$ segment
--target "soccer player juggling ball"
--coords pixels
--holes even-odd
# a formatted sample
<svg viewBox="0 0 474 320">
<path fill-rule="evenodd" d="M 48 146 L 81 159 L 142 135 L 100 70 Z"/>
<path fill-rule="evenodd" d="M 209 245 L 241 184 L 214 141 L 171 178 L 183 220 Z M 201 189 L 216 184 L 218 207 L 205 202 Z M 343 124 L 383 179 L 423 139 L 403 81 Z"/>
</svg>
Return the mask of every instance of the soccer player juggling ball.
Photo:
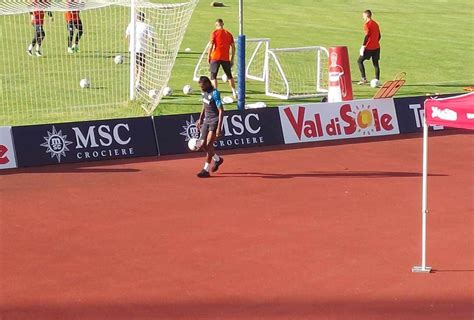
<svg viewBox="0 0 474 320">
<path fill-rule="evenodd" d="M 28 55 L 33 56 L 32 50 L 36 47 L 35 52 L 36 56 L 40 57 L 42 56 L 41 49 L 42 44 L 45 37 L 44 24 L 44 20 L 45 12 L 41 6 L 48 5 L 48 0 L 33 0 L 33 6 L 35 6 L 35 10 L 30 13 L 30 17 L 31 23 L 34 28 L 35 34 L 30 45 L 28 46 L 27 51 Z M 47 14 L 50 18 L 52 22 L 53 20 L 52 12 L 48 10 Z"/>
<path fill-rule="evenodd" d="M 68 0 L 67 3 L 68 8 L 72 10 L 66 12 L 65 17 L 67 23 L 68 33 L 68 50 L 67 48 L 68 53 L 76 53 L 80 51 L 78 45 L 81 38 L 83 34 L 83 25 L 80 17 L 80 13 L 75 6 L 77 0 Z M 77 30 L 76 36 L 73 44 L 75 30 Z"/>
<path fill-rule="evenodd" d="M 365 22 L 364 26 L 365 34 L 363 45 L 360 50 L 360 56 L 358 60 L 358 65 L 360 70 L 361 76 L 361 80 L 358 84 L 360 85 L 367 84 L 366 71 L 365 73 L 364 61 L 372 59 L 373 64 L 375 69 L 375 78 L 380 81 L 380 70 L 379 66 L 380 54 L 380 43 L 381 35 L 379 26 L 372 18 L 372 14 L 371 10 L 365 10 L 363 13 L 363 19 Z"/>
<path fill-rule="evenodd" d="M 200 143 L 202 144 L 201 148 L 207 153 L 206 160 L 203 170 L 196 175 L 200 178 L 205 178 L 210 177 L 209 171 L 211 162 L 214 161 L 212 169 L 213 173 L 218 170 L 220 165 L 224 162 L 223 158 L 217 155 L 214 150 L 214 143 L 221 135 L 221 131 L 223 120 L 224 110 L 219 91 L 213 87 L 210 79 L 205 76 L 201 76 L 199 82 L 202 92 L 203 109 L 196 124 L 200 132 Z"/>
</svg>

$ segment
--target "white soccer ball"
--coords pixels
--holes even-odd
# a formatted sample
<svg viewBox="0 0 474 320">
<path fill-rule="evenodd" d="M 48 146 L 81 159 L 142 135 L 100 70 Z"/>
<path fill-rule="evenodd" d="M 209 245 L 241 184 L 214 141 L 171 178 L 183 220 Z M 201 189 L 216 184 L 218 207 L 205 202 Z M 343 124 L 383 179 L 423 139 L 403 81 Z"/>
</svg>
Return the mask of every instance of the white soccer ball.
<svg viewBox="0 0 474 320">
<path fill-rule="evenodd" d="M 224 83 L 228 82 L 228 78 L 226 74 L 224 74 L 224 76 L 223 74 L 221 78 Z"/>
<path fill-rule="evenodd" d="M 124 60 L 122 56 L 118 55 L 119 56 L 115 56 L 114 60 L 115 64 L 123 64 Z"/>
<path fill-rule="evenodd" d="M 376 88 L 380 86 L 380 81 L 377 79 L 372 79 L 370 83 L 370 85 L 372 88 Z"/>
<path fill-rule="evenodd" d="M 191 52 L 192 51 L 191 48 L 185 48 L 185 50 L 183 51 L 187 52 Z"/>
<path fill-rule="evenodd" d="M 194 138 L 191 138 L 188 142 L 188 148 L 192 151 L 198 151 L 201 147 L 202 145 L 202 141 L 198 139 Z"/>
<path fill-rule="evenodd" d="M 222 100 L 223 104 L 230 104 L 234 103 L 234 99 L 232 97 L 228 96 L 224 97 Z"/>
<path fill-rule="evenodd" d="M 158 96 L 158 91 L 154 89 L 150 89 L 148 94 L 151 99 L 156 99 Z"/>
<path fill-rule="evenodd" d="M 185 95 L 189 95 L 191 94 L 193 90 L 191 86 L 192 85 L 185 85 L 183 88 L 183 92 Z"/>
<path fill-rule="evenodd" d="M 80 80 L 80 87 L 84 89 L 86 88 L 90 88 L 90 81 L 87 79 L 84 79 Z"/>
<path fill-rule="evenodd" d="M 163 95 L 166 96 L 171 96 L 173 93 L 172 89 L 169 87 L 165 87 L 163 90 Z"/>
</svg>

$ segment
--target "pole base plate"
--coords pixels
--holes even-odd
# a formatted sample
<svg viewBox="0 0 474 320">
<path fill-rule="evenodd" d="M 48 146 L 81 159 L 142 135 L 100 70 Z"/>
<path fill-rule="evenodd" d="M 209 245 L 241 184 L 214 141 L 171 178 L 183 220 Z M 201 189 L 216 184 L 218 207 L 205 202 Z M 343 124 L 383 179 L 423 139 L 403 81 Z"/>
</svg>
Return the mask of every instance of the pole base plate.
<svg viewBox="0 0 474 320">
<path fill-rule="evenodd" d="M 426 267 L 420 266 L 415 266 L 412 268 L 412 272 L 415 273 L 430 273 L 432 269 L 431 267 L 425 266 Z"/>
</svg>

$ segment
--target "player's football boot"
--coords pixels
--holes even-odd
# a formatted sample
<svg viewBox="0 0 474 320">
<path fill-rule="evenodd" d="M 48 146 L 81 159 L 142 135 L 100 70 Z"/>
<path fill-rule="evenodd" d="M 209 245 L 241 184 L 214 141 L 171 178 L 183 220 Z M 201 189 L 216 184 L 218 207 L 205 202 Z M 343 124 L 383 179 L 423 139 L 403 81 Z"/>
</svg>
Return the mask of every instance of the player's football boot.
<svg viewBox="0 0 474 320">
<path fill-rule="evenodd" d="M 358 85 L 367 85 L 368 83 L 369 82 L 365 79 L 361 79 L 358 83 Z"/>
<path fill-rule="evenodd" d="M 214 164 L 212 168 L 212 172 L 214 172 L 218 171 L 219 167 L 223 164 L 224 160 L 221 156 L 219 160 L 220 161 L 215 162 L 214 160 Z"/>
<path fill-rule="evenodd" d="M 69 54 L 73 54 L 74 52 L 73 48 L 69 47 L 68 47 L 67 51 Z"/>
<path fill-rule="evenodd" d="M 27 49 L 27 51 L 26 51 L 29 56 L 33 56 L 32 50 L 31 49 Z"/>
<path fill-rule="evenodd" d="M 40 50 L 36 50 L 35 53 L 37 57 L 42 57 L 43 56 Z"/>
<path fill-rule="evenodd" d="M 197 174 L 197 177 L 202 178 L 206 178 L 210 177 L 210 176 L 209 172 L 203 169 L 202 171 Z"/>
</svg>

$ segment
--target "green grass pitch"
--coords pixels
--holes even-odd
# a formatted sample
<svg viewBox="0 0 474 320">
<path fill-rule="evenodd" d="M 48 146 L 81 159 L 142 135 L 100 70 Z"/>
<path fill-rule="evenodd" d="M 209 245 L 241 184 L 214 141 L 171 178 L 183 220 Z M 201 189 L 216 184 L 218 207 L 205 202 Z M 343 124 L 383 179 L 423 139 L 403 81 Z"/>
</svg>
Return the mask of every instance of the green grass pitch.
<svg viewBox="0 0 474 320">
<path fill-rule="evenodd" d="M 318 45 L 328 47 L 335 45 L 347 45 L 350 53 L 352 79 L 358 81 L 359 75 L 356 61 L 363 36 L 361 13 L 364 9 L 371 9 L 382 30 L 381 81 L 389 80 L 399 72 L 405 71 L 407 82 L 398 96 L 421 95 L 428 93 L 441 93 L 462 92 L 463 87 L 474 84 L 474 2 L 470 0 L 386 0 L 382 1 L 374 0 L 351 1 L 347 0 L 275 0 L 269 1 L 245 0 L 245 32 L 248 38 L 271 38 L 271 47 L 276 48 Z M 127 52 L 124 40 L 107 36 L 118 25 L 106 17 L 118 16 L 111 14 L 102 19 L 103 26 L 86 26 L 90 32 L 83 39 L 83 51 L 75 57 L 66 56 L 64 42 L 51 38 L 44 44 L 45 58 L 37 59 L 28 57 L 25 52 L 26 46 L 32 35 L 27 16 L 15 17 L 25 21 L 25 30 L 9 30 L 10 18 L 0 17 L 0 125 L 8 125 L 81 120 L 97 118 L 137 116 L 141 113 L 140 108 L 126 102 L 127 73 L 126 66 L 120 69 L 111 63 L 111 56 L 117 52 Z M 155 115 L 193 112 L 200 110 L 199 94 L 192 78 L 195 65 L 208 39 L 216 18 L 223 18 L 228 29 L 237 35 L 238 29 L 238 0 L 225 0 L 226 8 L 213 8 L 209 6 L 211 0 L 201 0 L 189 25 L 171 76 L 170 85 L 174 90 L 173 96 L 164 98 L 155 111 Z M 82 99 L 77 79 L 66 80 L 63 71 L 65 63 L 74 64 L 78 70 L 93 68 L 97 73 L 92 80 L 97 90 Z M 249 102 L 264 101 L 269 107 L 288 103 L 264 96 L 264 83 L 249 81 L 247 85 Z M 36 97 L 59 107 L 46 110 L 28 111 L 28 101 Z M 57 15 L 56 21 L 48 26 L 50 34 L 66 32 L 62 15 Z M 366 86 L 360 87 L 354 84 L 355 98 L 371 97 L 376 90 Z M 51 87 L 44 92 L 34 92 L 35 85 L 38 81 L 51 83 Z M 192 96 L 186 96 L 180 92 L 185 84 L 191 84 L 196 91 Z M 62 108 L 64 98 L 57 98 L 69 95 L 75 98 L 67 109 Z M 94 48 L 86 42 L 94 35 L 99 39 L 100 48 Z M 121 21 L 118 28 L 125 30 L 126 25 L 126 13 L 120 13 Z M 368 77 L 373 75 L 372 62 L 366 62 Z M 229 95 L 230 91 L 227 85 L 220 85 L 224 95 Z M 192 48 L 191 52 L 184 52 L 184 48 Z"/>
</svg>

